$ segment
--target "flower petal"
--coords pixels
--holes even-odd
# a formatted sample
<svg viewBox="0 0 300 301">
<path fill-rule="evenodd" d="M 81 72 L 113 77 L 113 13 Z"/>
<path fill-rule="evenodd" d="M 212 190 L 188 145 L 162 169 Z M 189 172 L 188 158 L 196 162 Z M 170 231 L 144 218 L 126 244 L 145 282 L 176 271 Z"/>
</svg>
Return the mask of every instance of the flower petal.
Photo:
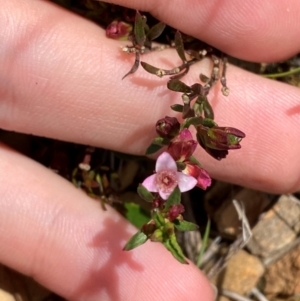
<svg viewBox="0 0 300 301">
<path fill-rule="evenodd" d="M 177 177 L 178 175 L 178 186 L 181 192 L 185 192 L 190 190 L 196 186 L 197 184 L 197 180 L 193 177 L 189 175 L 183 174 L 182 172 L 178 172 Z"/>
<path fill-rule="evenodd" d="M 150 176 L 145 179 L 142 184 L 148 191 L 153 192 L 157 192 L 156 181 L 155 182 L 156 176 L 156 174 L 154 174 Z"/>
<path fill-rule="evenodd" d="M 170 196 L 173 191 L 166 191 L 168 192 L 160 190 L 158 192 L 160 196 L 163 200 L 167 200 L 169 196 Z"/>
<path fill-rule="evenodd" d="M 188 129 L 183 129 L 180 133 L 178 138 L 180 138 L 177 140 L 193 140 L 193 137 L 191 133 Z"/>
<path fill-rule="evenodd" d="M 157 158 L 156 165 L 156 172 L 159 172 L 164 170 L 168 170 L 177 171 L 177 167 L 176 163 L 170 154 L 166 152 L 164 152 Z"/>
</svg>

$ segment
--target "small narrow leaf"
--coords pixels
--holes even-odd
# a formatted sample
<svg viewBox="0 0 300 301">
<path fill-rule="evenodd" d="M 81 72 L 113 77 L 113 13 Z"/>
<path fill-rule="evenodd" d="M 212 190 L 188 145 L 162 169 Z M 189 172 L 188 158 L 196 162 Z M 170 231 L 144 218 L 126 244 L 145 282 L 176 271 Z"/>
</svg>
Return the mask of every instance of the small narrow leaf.
<svg viewBox="0 0 300 301">
<path fill-rule="evenodd" d="M 217 126 L 218 126 L 216 122 L 213 120 L 209 118 L 204 118 L 202 124 L 203 126 L 211 128 Z"/>
<path fill-rule="evenodd" d="M 186 118 L 183 124 L 184 129 L 185 128 L 189 128 L 189 126 L 194 125 L 194 126 L 201 125 L 203 123 L 203 119 L 204 118 L 196 116 L 198 117 L 194 117 Z"/>
<path fill-rule="evenodd" d="M 205 75 L 201 73 L 200 73 L 199 77 L 200 79 L 203 83 L 207 83 L 209 81 L 209 77 L 208 77 Z"/>
<path fill-rule="evenodd" d="M 177 104 L 173 105 L 172 104 L 171 109 L 177 112 L 183 112 L 183 105 Z"/>
<path fill-rule="evenodd" d="M 159 213 L 154 212 L 152 217 L 155 222 L 156 225 L 159 229 L 159 227 L 163 227 L 165 224 L 165 220 L 163 216 Z"/>
<path fill-rule="evenodd" d="M 171 206 L 174 205 L 179 204 L 181 200 L 181 193 L 178 187 L 179 186 L 177 186 L 166 201 L 165 206 L 165 211 L 168 211 Z"/>
<path fill-rule="evenodd" d="M 123 250 L 128 251 L 133 249 L 145 243 L 147 240 L 148 239 L 146 234 L 140 231 L 138 232 L 129 239 L 131 240 L 128 241 L 123 249 Z"/>
<path fill-rule="evenodd" d="M 214 119 L 214 113 L 212 108 L 208 100 L 207 101 L 207 97 L 203 102 L 203 109 L 205 118 Z"/>
<path fill-rule="evenodd" d="M 152 202 L 154 199 L 154 197 L 151 192 L 146 189 L 142 184 L 139 184 L 138 188 L 137 189 L 138 195 L 144 200 L 148 202 Z"/>
<path fill-rule="evenodd" d="M 201 248 L 200 251 L 199 256 L 197 262 L 197 266 L 200 267 L 202 262 L 203 256 L 208 244 L 209 237 L 210 231 L 210 229 L 211 223 L 209 218 L 208 220 L 205 231 L 204 236 L 202 240 Z"/>
<path fill-rule="evenodd" d="M 146 37 L 147 35 L 147 38 L 151 41 L 155 39 L 161 35 L 166 26 L 165 23 L 160 22 L 155 25 L 148 31 Z"/>
<path fill-rule="evenodd" d="M 145 70 L 151 74 L 153 74 L 159 77 L 161 77 L 165 75 L 165 71 L 159 68 L 153 66 L 147 63 L 142 61 L 141 64 L 141 65 Z"/>
<path fill-rule="evenodd" d="M 170 143 L 170 139 L 161 137 L 156 137 L 155 139 L 154 137 L 153 143 L 163 145 L 168 145 Z"/>
<path fill-rule="evenodd" d="M 175 220 L 174 223 L 175 227 L 180 231 L 194 231 L 198 229 L 198 225 L 195 224 L 184 220 L 180 221 L 181 220 Z"/>
<path fill-rule="evenodd" d="M 185 55 L 184 50 L 184 46 L 181 34 L 178 30 L 175 35 L 175 47 L 178 54 L 181 59 L 184 63 L 187 61 Z"/>
<path fill-rule="evenodd" d="M 164 246 L 170 251 L 174 258 L 178 260 L 179 262 L 184 264 L 188 264 L 182 251 L 182 250 L 177 241 L 176 238 L 175 234 L 174 233 L 171 237 L 163 242 Z"/>
<path fill-rule="evenodd" d="M 190 104 L 184 104 L 183 108 L 182 117 L 184 119 L 189 117 L 193 117 L 195 114 L 194 110 L 190 107 Z"/>
<path fill-rule="evenodd" d="M 173 91 L 187 93 L 191 93 L 192 91 L 192 89 L 187 85 L 179 80 L 175 79 L 171 79 L 173 80 L 168 81 L 167 85 L 168 89 L 172 90 Z"/>
<path fill-rule="evenodd" d="M 163 145 L 155 144 L 156 143 L 151 143 L 149 147 L 147 149 L 145 153 L 146 155 L 150 155 L 153 154 L 159 150 L 163 147 Z"/>
<path fill-rule="evenodd" d="M 145 42 L 146 38 L 145 31 L 145 23 L 144 18 L 137 10 L 135 18 L 134 34 L 134 37 L 136 42 L 139 46 L 143 46 Z"/>
<path fill-rule="evenodd" d="M 136 55 L 134 64 L 133 65 L 130 71 L 123 76 L 122 80 L 129 75 L 135 73 L 137 70 L 139 66 L 140 60 L 140 56 L 139 52 L 136 52 L 135 55 Z"/>
</svg>

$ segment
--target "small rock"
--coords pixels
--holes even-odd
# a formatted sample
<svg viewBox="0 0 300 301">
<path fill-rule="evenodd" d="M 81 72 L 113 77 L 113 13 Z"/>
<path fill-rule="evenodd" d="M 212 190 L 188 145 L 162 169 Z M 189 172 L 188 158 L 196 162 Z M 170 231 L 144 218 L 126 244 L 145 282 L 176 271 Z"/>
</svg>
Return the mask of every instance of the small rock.
<svg viewBox="0 0 300 301">
<path fill-rule="evenodd" d="M 281 249 L 288 245 L 295 239 L 300 228 L 300 206 L 293 198 L 286 195 L 282 195 L 272 209 L 266 212 L 256 226 L 252 230 L 253 236 L 247 246 L 251 253 L 265 258 L 272 256 Z"/>
<path fill-rule="evenodd" d="M 278 296 L 285 296 L 286 298 L 294 296 L 300 293 L 300 247 L 299 245 L 279 260 L 268 267 L 265 274 L 264 279 L 265 285 L 264 292 L 267 298 L 272 299 L 276 298 Z"/>
<path fill-rule="evenodd" d="M 213 283 L 220 289 L 224 289 L 232 291 L 242 295 L 249 293 L 256 285 L 258 281 L 264 272 L 264 268 L 260 260 L 256 257 L 250 254 L 243 250 L 240 250 L 228 263 L 225 269 L 214 279 L 213 278 Z"/>
</svg>

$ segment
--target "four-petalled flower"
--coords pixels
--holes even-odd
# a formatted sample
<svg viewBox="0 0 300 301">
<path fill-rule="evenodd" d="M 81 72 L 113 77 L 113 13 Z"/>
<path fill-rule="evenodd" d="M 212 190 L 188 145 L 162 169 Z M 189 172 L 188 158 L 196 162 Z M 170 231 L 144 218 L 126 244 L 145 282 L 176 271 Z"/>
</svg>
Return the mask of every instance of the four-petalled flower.
<svg viewBox="0 0 300 301">
<path fill-rule="evenodd" d="M 197 180 L 192 176 L 177 171 L 177 167 L 176 163 L 170 154 L 166 152 L 164 152 L 157 158 L 155 170 L 157 172 L 144 180 L 142 184 L 145 188 L 151 192 L 155 192 L 159 193 L 160 197 L 165 200 L 170 196 L 174 189 L 178 186 L 179 190 L 183 192 L 190 190 L 197 185 Z"/>
</svg>

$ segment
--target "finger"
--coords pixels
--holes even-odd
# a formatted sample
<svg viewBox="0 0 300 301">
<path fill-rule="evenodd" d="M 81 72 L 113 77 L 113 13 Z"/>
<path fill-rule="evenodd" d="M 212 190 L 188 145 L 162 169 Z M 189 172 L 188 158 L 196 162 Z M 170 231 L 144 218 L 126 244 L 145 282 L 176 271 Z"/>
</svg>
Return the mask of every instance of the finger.
<svg viewBox="0 0 300 301">
<path fill-rule="evenodd" d="M 22 19 L 24 31 L 20 31 L 18 26 L 0 26 L 3 31 L 0 62 L 0 73 L 2 77 L 0 83 L 0 127 L 10 130 L 44 136 L 138 154 L 143 154 L 154 135 L 154 126 L 157 120 L 172 113 L 169 106 L 174 103 L 181 103 L 180 94 L 166 90 L 167 79 L 159 79 L 141 70 L 121 82 L 121 78 L 130 68 L 134 58 L 121 53 L 117 42 L 105 38 L 103 32 L 98 27 L 75 16 L 42 2 L 34 1 L 20 4 L 15 7 L 17 21 Z M 213 177 L 272 192 L 284 192 L 296 190 L 300 187 L 299 170 L 299 144 L 295 143 L 299 138 L 299 89 L 260 77 L 231 66 L 228 71 L 228 83 L 232 91 L 227 99 L 222 96 L 218 86 L 212 91 L 210 98 L 215 110 L 216 120 L 221 126 L 234 126 L 245 132 L 248 136 L 242 143 L 242 150 L 234 151 L 221 163 L 214 161 L 198 148 L 196 155 Z M 174 50 L 148 54 L 142 59 L 156 66 L 170 69 L 180 63 Z M 211 67 L 208 59 L 195 66 L 184 80 L 188 85 L 197 82 L 199 71 L 209 76 Z M 4 12 L 0 18 L 5 23 L 6 19 Z"/>
<path fill-rule="evenodd" d="M 190 300 L 213 300 L 210 285 L 196 267 L 191 264 L 185 265 L 178 263 L 160 244 L 152 243 L 147 243 L 139 248 L 129 252 L 122 251 L 125 243 L 136 230 L 113 210 L 103 211 L 99 203 L 92 199 L 52 172 L 32 161 L 2 146 L 0 150 L 0 179 L 2 184 L 0 188 L 1 199 L 0 222 L 0 262 L 32 277 L 45 286 L 69 300 L 131 300 L 184 300 L 188 294 Z"/>
<path fill-rule="evenodd" d="M 255 0 L 249 0 L 241 2 L 238 0 L 231 1 L 203 0 L 193 0 L 185 1 L 181 0 L 167 1 L 160 1 L 118 0 L 113 3 L 149 12 L 159 19 L 189 35 L 193 36 L 208 43 L 233 56 L 248 60 L 257 61 L 263 61 L 267 62 L 277 60 L 281 60 L 299 52 L 300 48 L 299 36 L 300 32 L 298 21 L 300 10 L 299 2 L 296 0 L 283 1 L 279 0 L 269 0 L 265 1 Z"/>
</svg>

